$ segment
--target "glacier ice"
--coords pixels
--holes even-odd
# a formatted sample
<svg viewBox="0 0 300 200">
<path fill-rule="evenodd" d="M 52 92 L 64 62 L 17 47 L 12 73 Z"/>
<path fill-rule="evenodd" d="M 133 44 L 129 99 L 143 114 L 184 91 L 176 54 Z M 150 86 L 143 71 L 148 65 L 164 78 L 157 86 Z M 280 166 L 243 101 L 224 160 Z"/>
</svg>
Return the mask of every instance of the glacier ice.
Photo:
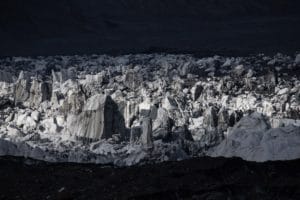
<svg viewBox="0 0 300 200">
<path fill-rule="evenodd" d="M 219 56 L 200 58 L 189 55 L 149 54 L 138 54 L 136 55 L 111 56 L 103 55 L 81 56 L 55 56 L 31 58 L 16 57 L 0 59 L 0 155 L 24 156 L 54 162 L 83 162 L 122 165 L 177 160 L 204 155 L 229 157 L 236 156 L 255 161 L 280 160 L 300 158 L 300 75 L 299 54 L 294 57 L 280 54 L 269 56 L 261 54 L 253 56 L 230 58 Z"/>
</svg>

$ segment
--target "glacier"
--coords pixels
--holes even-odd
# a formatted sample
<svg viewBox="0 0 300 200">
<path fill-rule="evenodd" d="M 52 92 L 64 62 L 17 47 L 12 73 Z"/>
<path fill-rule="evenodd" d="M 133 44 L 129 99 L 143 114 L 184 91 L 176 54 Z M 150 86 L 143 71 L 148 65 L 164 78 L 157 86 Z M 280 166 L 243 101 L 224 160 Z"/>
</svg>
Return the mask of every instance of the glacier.
<svg viewBox="0 0 300 200">
<path fill-rule="evenodd" d="M 287 160 L 300 158 L 300 69 L 299 54 L 285 55 L 279 53 L 272 56 L 261 54 L 245 57 L 231 57 L 217 56 L 201 58 L 191 55 L 153 54 L 137 54 L 117 56 L 99 55 L 92 55 L 21 57 L 0 58 L 0 155 L 8 155 L 28 157 L 51 162 L 69 162 L 111 164 L 119 166 L 128 166 L 138 164 L 188 159 L 192 157 L 208 156 L 240 157 L 246 160 L 261 162 L 271 160 Z"/>
</svg>

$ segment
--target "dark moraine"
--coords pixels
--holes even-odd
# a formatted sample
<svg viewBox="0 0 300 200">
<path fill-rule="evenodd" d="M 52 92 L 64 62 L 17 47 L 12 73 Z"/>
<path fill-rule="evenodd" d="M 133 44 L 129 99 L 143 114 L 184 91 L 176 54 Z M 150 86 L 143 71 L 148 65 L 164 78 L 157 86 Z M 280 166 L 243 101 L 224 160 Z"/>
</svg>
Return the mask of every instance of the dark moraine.
<svg viewBox="0 0 300 200">
<path fill-rule="evenodd" d="M 0 199 L 118 199 L 208 199 L 212 200 L 219 199 L 281 199 L 300 199 L 300 160 L 270 162 L 262 163 L 248 162 L 235 158 L 209 158 L 207 157 L 176 162 L 170 162 L 152 165 L 141 166 L 137 166 L 126 168 L 115 168 L 108 166 L 104 167 L 99 165 L 81 164 L 52 164 L 43 162 L 12 157 L 0 157 Z"/>
</svg>

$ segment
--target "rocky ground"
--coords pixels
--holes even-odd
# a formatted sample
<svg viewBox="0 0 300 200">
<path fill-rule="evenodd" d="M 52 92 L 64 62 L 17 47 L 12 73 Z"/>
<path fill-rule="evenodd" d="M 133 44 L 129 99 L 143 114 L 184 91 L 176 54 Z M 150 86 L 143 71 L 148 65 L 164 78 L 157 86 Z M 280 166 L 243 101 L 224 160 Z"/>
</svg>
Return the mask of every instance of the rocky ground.
<svg viewBox="0 0 300 200">
<path fill-rule="evenodd" d="M 51 164 L 43 162 L 10 157 L 0 157 L 0 199 L 118 199 L 203 199 L 207 200 L 228 199 L 286 199 L 295 200 L 300 198 L 300 160 L 278 162 L 270 162 L 262 163 L 248 162 L 235 158 L 209 158 L 207 157 L 177 162 L 170 162 L 153 165 L 137 166 L 126 168 L 122 168 L 104 167 L 100 165 L 66 164 Z"/>
</svg>

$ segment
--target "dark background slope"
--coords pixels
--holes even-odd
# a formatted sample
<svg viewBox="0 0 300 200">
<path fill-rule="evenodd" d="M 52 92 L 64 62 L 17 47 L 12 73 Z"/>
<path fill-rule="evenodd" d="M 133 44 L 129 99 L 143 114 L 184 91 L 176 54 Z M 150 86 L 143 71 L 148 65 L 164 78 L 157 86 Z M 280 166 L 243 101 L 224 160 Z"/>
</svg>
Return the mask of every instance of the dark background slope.
<svg viewBox="0 0 300 200">
<path fill-rule="evenodd" d="M 96 53 L 108 53 L 119 54 L 139 52 L 158 52 L 163 51 L 172 52 L 208 54 L 244 54 L 264 52 L 269 53 L 281 52 L 292 53 L 300 49 L 300 0 L 180 0 L 53 0 L 0 0 L 0 56 L 23 55 L 85 54 Z"/>
</svg>

